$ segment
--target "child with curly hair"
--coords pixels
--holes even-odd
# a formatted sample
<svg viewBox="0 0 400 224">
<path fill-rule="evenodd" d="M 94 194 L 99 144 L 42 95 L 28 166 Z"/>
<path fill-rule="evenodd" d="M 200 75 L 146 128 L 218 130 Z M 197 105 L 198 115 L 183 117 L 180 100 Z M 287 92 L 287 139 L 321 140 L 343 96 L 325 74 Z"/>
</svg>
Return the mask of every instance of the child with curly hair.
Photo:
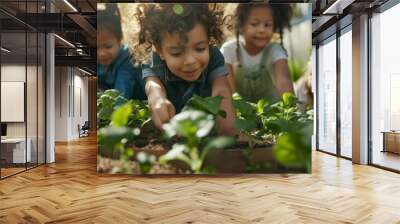
<svg viewBox="0 0 400 224">
<path fill-rule="evenodd" d="M 223 44 L 221 51 L 224 56 L 229 73 L 228 78 L 232 91 L 237 92 L 245 99 L 252 102 L 257 102 L 259 99 L 266 98 L 272 103 L 278 100 L 284 92 L 289 92 L 293 93 L 293 84 L 289 72 L 287 60 L 287 55 L 282 43 L 283 33 L 283 28 L 290 27 L 290 23 L 291 12 L 290 5 L 285 4 L 252 3 L 254 4 L 238 4 L 235 15 L 235 29 L 236 39 L 231 40 Z M 275 32 L 280 33 L 281 44 L 270 42 Z"/>
<path fill-rule="evenodd" d="M 219 133 L 223 135 L 234 135 L 236 131 L 234 127 L 234 119 L 235 113 L 232 103 L 232 93 L 227 78 L 228 73 L 223 56 L 214 44 L 222 42 L 223 34 L 220 27 L 223 23 L 223 11 L 215 4 L 142 4 L 137 9 L 136 17 L 140 24 L 139 39 L 139 45 L 146 45 L 148 51 L 154 47 L 150 64 L 143 65 L 143 77 L 145 81 L 145 87 L 153 122 L 157 128 L 162 129 L 162 124 L 168 122 L 176 113 L 180 111 L 190 98 L 195 94 L 203 97 L 214 96 L 223 96 L 221 106 L 226 113 L 226 118 L 217 116 L 217 125 Z"/>
<path fill-rule="evenodd" d="M 130 53 L 128 45 L 121 43 L 123 35 L 122 34 L 120 11 L 115 3 L 105 4 L 98 4 L 98 11 L 97 16 L 98 20 L 97 27 L 97 66 L 98 88 L 101 92 L 108 89 L 117 89 L 126 99 L 136 99 L 143 100 L 147 99 L 144 89 L 144 83 L 141 77 L 141 67 L 134 67 L 134 61 L 131 53 Z"/>
</svg>

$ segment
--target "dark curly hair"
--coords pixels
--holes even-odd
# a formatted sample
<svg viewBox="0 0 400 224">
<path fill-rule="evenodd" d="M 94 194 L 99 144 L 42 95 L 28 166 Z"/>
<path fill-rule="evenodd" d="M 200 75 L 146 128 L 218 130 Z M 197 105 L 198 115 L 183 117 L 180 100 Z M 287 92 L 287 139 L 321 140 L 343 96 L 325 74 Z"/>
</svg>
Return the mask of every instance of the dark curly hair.
<svg viewBox="0 0 400 224">
<path fill-rule="evenodd" d="M 233 19 L 235 20 L 234 25 L 235 32 L 237 40 L 237 44 L 239 45 L 239 41 L 240 29 L 244 24 L 248 18 L 250 12 L 253 8 L 262 7 L 270 7 L 273 13 L 274 27 L 274 32 L 279 33 L 280 37 L 280 42 L 281 46 L 285 49 L 283 45 L 283 32 L 284 28 L 291 29 L 290 21 L 292 17 L 292 5 L 288 4 L 280 4 L 258 3 L 242 3 L 237 6 Z M 232 29 L 232 24 L 231 27 Z"/>
<path fill-rule="evenodd" d="M 101 4 L 99 3 L 97 14 L 97 27 L 100 31 L 100 29 L 105 29 L 110 32 L 114 34 L 119 40 L 122 40 L 123 35 L 121 25 L 121 15 L 118 7 L 116 3 L 105 3 Z"/>
<path fill-rule="evenodd" d="M 188 42 L 186 33 L 188 32 L 198 23 L 203 25 L 209 38 L 210 45 L 217 44 L 222 44 L 224 37 L 221 26 L 225 23 L 224 13 L 222 5 L 217 4 L 189 3 L 178 3 L 174 4 L 164 3 L 153 4 L 147 3 L 138 6 L 135 16 L 139 23 L 140 28 L 138 44 L 135 47 L 135 53 L 138 59 L 144 59 L 143 55 L 148 54 L 152 46 L 161 47 L 162 37 L 167 33 L 171 34 L 178 33 L 182 41 L 184 43 Z M 144 49 L 139 48 L 144 45 Z"/>
</svg>

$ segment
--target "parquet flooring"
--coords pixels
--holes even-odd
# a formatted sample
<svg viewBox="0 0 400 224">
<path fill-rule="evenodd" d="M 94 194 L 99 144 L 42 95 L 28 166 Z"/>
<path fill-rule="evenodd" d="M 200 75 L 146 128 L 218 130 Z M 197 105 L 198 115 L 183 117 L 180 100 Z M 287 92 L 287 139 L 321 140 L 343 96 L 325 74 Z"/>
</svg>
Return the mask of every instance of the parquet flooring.
<svg viewBox="0 0 400 224">
<path fill-rule="evenodd" d="M 21 174 L 0 181 L 0 223 L 146 223 L 216 223 L 220 224 L 235 223 L 364 223 L 378 224 L 400 223 L 400 175 L 369 166 L 354 165 L 349 161 L 318 152 L 313 153 L 313 174 L 279 175 L 240 175 L 217 177 L 143 177 L 96 175 L 96 142 L 94 136 L 66 144 L 56 144 L 56 163 L 39 167 Z"/>
</svg>

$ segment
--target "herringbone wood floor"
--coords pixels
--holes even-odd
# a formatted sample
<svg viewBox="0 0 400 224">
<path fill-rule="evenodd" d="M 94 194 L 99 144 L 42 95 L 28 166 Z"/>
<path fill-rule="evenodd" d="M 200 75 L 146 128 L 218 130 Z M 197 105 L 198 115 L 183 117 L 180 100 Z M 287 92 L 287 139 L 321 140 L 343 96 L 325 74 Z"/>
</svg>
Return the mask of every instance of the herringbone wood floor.
<svg viewBox="0 0 400 224">
<path fill-rule="evenodd" d="M 351 165 L 351 162 L 318 152 L 313 154 L 313 173 L 309 175 L 240 175 L 220 177 L 141 177 L 119 176 L 97 176 L 96 171 L 96 139 L 92 137 L 80 141 L 57 145 L 56 156 L 57 160 L 55 164 L 40 167 L 7 179 L 0 181 L 0 223 L 160 223 L 216 223 L 220 224 L 233 223 L 369 223 L 377 224 L 400 223 L 400 175 L 368 166 Z"/>
</svg>

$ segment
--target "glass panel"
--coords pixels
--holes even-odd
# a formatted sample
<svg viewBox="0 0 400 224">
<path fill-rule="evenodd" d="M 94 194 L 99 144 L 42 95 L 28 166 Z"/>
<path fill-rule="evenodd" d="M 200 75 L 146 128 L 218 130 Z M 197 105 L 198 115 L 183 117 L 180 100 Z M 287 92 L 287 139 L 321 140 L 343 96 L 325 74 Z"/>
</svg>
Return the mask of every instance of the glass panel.
<svg viewBox="0 0 400 224">
<path fill-rule="evenodd" d="M 0 63 L 1 67 L 2 105 L 0 109 L 2 113 L 2 133 L 3 137 L 0 152 L 0 167 L 5 167 L 1 169 L 1 178 L 25 170 L 26 167 L 32 167 L 45 161 L 44 137 L 45 115 L 44 111 L 45 107 L 44 101 L 45 97 L 44 72 L 45 58 L 45 35 L 39 33 L 31 27 L 20 21 L 39 18 L 29 13 L 42 13 L 45 9 L 45 0 L 36 1 L 14 0 L 1 0 L 0 7 L 8 13 L 0 12 L 0 37 L 2 50 Z M 2 100 L 4 96 L 6 100 Z"/>
<path fill-rule="evenodd" d="M 400 19 L 400 3 L 392 8 L 380 14 L 375 15 L 371 20 L 372 24 L 372 77 L 371 84 L 372 90 L 371 111 L 372 129 L 372 163 L 393 169 L 400 170 L 400 105 L 399 101 L 400 91 L 400 70 L 398 58 L 398 52 L 400 52 L 400 45 L 397 43 L 400 37 L 400 33 L 392 27 L 397 27 L 397 24 Z"/>
<path fill-rule="evenodd" d="M 341 131 L 341 135 L 340 139 L 341 143 L 341 155 L 347 157 L 352 158 L 352 94 L 352 34 L 351 30 L 342 35 L 340 38 L 340 70 L 341 68 L 340 77 L 340 109 Z"/>
<path fill-rule="evenodd" d="M 26 97 L 27 105 L 27 141 L 31 150 L 31 159 L 29 163 L 28 162 L 28 167 L 37 166 L 38 155 L 37 150 L 38 150 L 37 137 L 38 127 L 37 120 L 38 122 L 37 115 L 37 102 L 38 104 L 37 97 L 37 84 L 38 76 L 37 78 L 38 70 L 37 64 L 38 62 L 38 52 L 37 45 L 38 37 L 36 32 L 31 33 L 27 33 L 28 43 L 28 52 L 27 75 L 27 93 Z"/>
<path fill-rule="evenodd" d="M 38 47 L 39 43 L 38 34 L 36 30 L 28 30 L 27 37 L 27 51 L 28 55 L 27 68 L 27 109 L 27 141 L 31 151 L 31 161 L 27 164 L 28 168 L 32 167 L 37 166 L 38 162 L 38 99 L 38 65 L 39 61 L 38 54 Z M 39 5 L 36 1 L 34 2 L 27 2 L 27 13 L 30 14 L 34 13 L 34 14 L 38 13 L 39 9 Z M 34 20 L 40 18 L 37 16 L 29 16 L 30 19 Z M 39 21 L 30 21 L 37 25 L 38 22 Z"/>
<path fill-rule="evenodd" d="M 45 163 L 45 62 L 46 58 L 45 47 L 45 34 L 39 34 L 38 57 L 39 57 L 38 70 L 38 106 L 37 104 L 38 110 L 38 163 L 41 164 Z"/>
<path fill-rule="evenodd" d="M 8 176 L 15 173 L 25 170 L 25 162 L 30 160 L 31 151 L 26 151 L 26 136 L 25 109 L 26 72 L 26 33 L 2 33 L 1 38 L 2 47 L 8 49 L 8 51 L 1 50 L 1 99 L 1 120 L 3 125 L 4 133 L 2 133 L 1 147 L 2 165 L 2 177 Z"/>
<path fill-rule="evenodd" d="M 316 47 L 314 44 L 312 47 L 312 52 L 311 56 L 312 64 L 312 84 L 313 100 L 313 104 L 314 112 L 316 112 L 316 104 L 317 100 L 315 100 L 316 98 L 316 77 L 317 71 L 316 73 L 317 63 L 317 52 Z M 314 117 L 313 131 L 312 144 L 312 149 L 315 150 L 317 149 L 316 144 L 316 137 L 317 123 L 318 119 Z"/>
<path fill-rule="evenodd" d="M 320 46 L 318 50 L 318 104 L 317 102 L 318 110 L 318 148 L 321 150 L 332 153 L 336 153 L 336 41 L 335 37 L 332 37 L 332 40 L 327 43 Z"/>
</svg>

